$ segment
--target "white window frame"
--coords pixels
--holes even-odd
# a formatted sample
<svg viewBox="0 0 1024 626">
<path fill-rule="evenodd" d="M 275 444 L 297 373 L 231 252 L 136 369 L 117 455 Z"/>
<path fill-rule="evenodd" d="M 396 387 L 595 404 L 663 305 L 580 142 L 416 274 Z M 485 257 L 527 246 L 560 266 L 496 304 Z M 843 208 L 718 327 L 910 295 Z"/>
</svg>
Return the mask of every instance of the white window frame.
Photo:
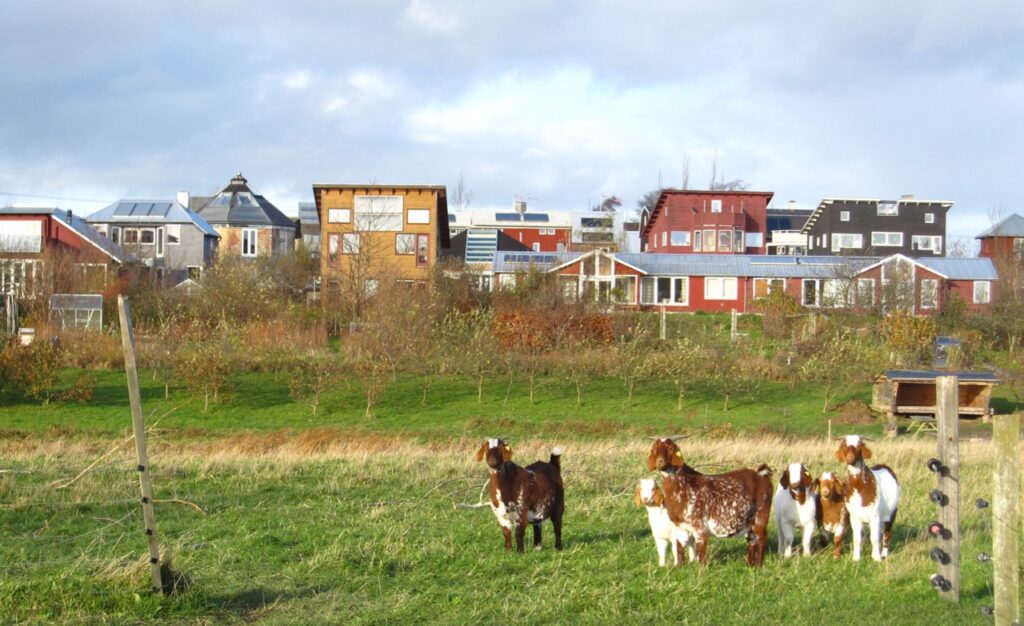
<svg viewBox="0 0 1024 626">
<path fill-rule="evenodd" d="M 832 241 L 832 252 L 838 252 L 844 249 L 863 249 L 863 235 L 858 233 L 833 233 L 831 237 Z"/>
<path fill-rule="evenodd" d="M 703 232 L 703 243 L 705 252 L 717 252 L 717 230 L 705 229 Z"/>
<path fill-rule="evenodd" d="M 722 213 L 722 199 L 712 199 L 711 202 L 711 213 Z"/>
<path fill-rule="evenodd" d="M 342 233 L 341 248 L 342 255 L 354 255 L 359 254 L 361 243 L 360 233 L 356 232 L 348 232 Z"/>
<path fill-rule="evenodd" d="M 809 278 L 801 279 L 801 297 L 800 302 L 801 306 L 817 308 L 821 306 L 822 295 L 823 287 L 821 279 Z M 814 285 L 814 300 L 811 304 L 807 302 L 807 286 L 810 282 Z"/>
<path fill-rule="evenodd" d="M 752 290 L 751 294 L 754 299 L 761 299 L 769 296 L 773 290 L 773 284 L 777 284 L 780 286 L 776 289 L 785 293 L 786 287 L 786 279 L 784 278 L 755 277 L 753 280 Z M 758 287 L 764 285 L 764 295 L 758 295 Z"/>
<path fill-rule="evenodd" d="M 850 220 L 850 211 L 846 210 L 844 211 L 840 211 L 840 221 L 843 222 L 849 222 Z"/>
<path fill-rule="evenodd" d="M 856 302 L 858 306 L 874 306 L 875 302 L 875 295 L 876 287 L 874 278 L 857 278 Z M 863 297 L 866 293 L 868 298 Z M 869 301 L 864 302 L 865 298 Z"/>
<path fill-rule="evenodd" d="M 241 256 L 249 258 L 256 257 L 258 254 L 258 229 L 254 228 L 242 228 Z"/>
<path fill-rule="evenodd" d="M 139 231 L 138 241 L 139 245 L 145 245 L 150 246 L 155 245 L 156 241 L 156 230 L 152 228 L 140 228 Z M 152 238 L 152 241 L 146 243 L 144 240 L 146 234 L 150 234 Z"/>
<path fill-rule="evenodd" d="M 158 258 L 164 258 L 166 246 L 165 235 L 165 231 L 164 227 L 158 227 L 155 231 L 155 244 L 156 248 L 155 255 Z"/>
<path fill-rule="evenodd" d="M 876 213 L 879 216 L 899 216 L 899 206 L 897 202 L 888 202 L 878 201 Z"/>
<path fill-rule="evenodd" d="M 531 246 L 532 250 L 535 252 L 541 252 L 540 248 L 541 246 L 540 242 L 533 242 Z"/>
<path fill-rule="evenodd" d="M 931 212 L 926 212 L 924 215 L 924 223 L 929 224 L 934 224 L 935 222 L 935 214 Z"/>
<path fill-rule="evenodd" d="M 871 234 L 871 242 L 872 247 L 901 247 L 903 244 L 903 232 L 887 231 L 873 231 Z M 894 237 L 899 240 L 894 243 L 889 240 Z"/>
<path fill-rule="evenodd" d="M 395 238 L 395 254 L 401 256 L 415 256 L 416 250 L 416 241 L 414 233 L 396 233 Z M 402 244 L 403 241 L 407 243 Z"/>
<path fill-rule="evenodd" d="M 702 251 L 702 230 L 694 230 L 693 233 L 693 251 L 698 252 Z"/>
<path fill-rule="evenodd" d="M 408 224 L 430 224 L 430 209 L 408 209 L 406 218 Z"/>
<path fill-rule="evenodd" d="M 718 232 L 718 251 L 731 252 L 733 251 L 732 241 L 733 237 L 733 231 L 730 229 L 720 229 Z"/>
<path fill-rule="evenodd" d="M 942 236 L 934 235 L 916 235 L 911 237 L 911 245 L 912 249 L 930 251 L 936 254 L 942 254 Z M 927 245 L 920 245 L 923 243 Z"/>
<path fill-rule="evenodd" d="M 355 231 L 392 231 L 397 232 L 402 230 L 404 226 L 404 198 L 400 196 L 354 196 L 354 213 Z"/>
<path fill-rule="evenodd" d="M 166 245 L 180 245 L 181 239 L 181 224 L 168 224 L 166 227 Z"/>
<path fill-rule="evenodd" d="M 717 277 L 711 276 L 704 279 L 704 294 L 705 300 L 728 301 L 734 301 L 738 299 L 738 279 L 735 277 Z"/>
<path fill-rule="evenodd" d="M 641 278 L 639 298 L 642 305 L 650 305 L 689 306 L 689 276 L 645 276 Z M 669 292 L 666 297 L 659 292 L 659 280 L 669 280 Z M 645 285 L 649 296 L 645 297 Z M 684 292 L 681 297 L 680 291 Z"/>
<path fill-rule="evenodd" d="M 975 280 L 973 283 L 973 303 L 978 304 L 986 304 L 991 302 L 991 281 L 985 280 Z"/>
<path fill-rule="evenodd" d="M 124 227 L 121 232 L 122 245 L 128 246 L 139 245 L 140 237 L 140 233 L 138 228 L 134 228 Z"/>
<path fill-rule="evenodd" d="M 351 218 L 352 210 L 347 208 L 330 208 L 328 211 L 328 223 L 335 223 L 346 224 L 351 223 Z"/>
<path fill-rule="evenodd" d="M 921 309 L 936 309 L 938 302 L 938 279 L 923 279 L 920 281 L 919 298 L 919 305 Z M 926 301 L 926 295 L 930 295 L 929 301 Z"/>
</svg>

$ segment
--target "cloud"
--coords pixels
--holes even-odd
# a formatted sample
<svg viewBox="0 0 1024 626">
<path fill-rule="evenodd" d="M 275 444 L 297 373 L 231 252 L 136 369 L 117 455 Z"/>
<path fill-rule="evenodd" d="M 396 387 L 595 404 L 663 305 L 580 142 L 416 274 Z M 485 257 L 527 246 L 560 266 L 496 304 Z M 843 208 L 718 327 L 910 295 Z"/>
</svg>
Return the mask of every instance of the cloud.
<svg viewBox="0 0 1024 626">
<path fill-rule="evenodd" d="M 462 26 L 462 22 L 458 15 L 456 8 L 444 9 L 433 3 L 426 0 L 412 0 L 407 6 L 403 14 L 405 19 L 415 27 L 420 27 L 430 32 L 446 35 L 450 35 L 459 31 Z"/>
<path fill-rule="evenodd" d="M 311 75 L 308 71 L 302 70 L 298 70 L 284 76 L 281 81 L 281 83 L 286 89 L 295 90 L 301 90 L 306 88 L 310 85 L 311 79 Z"/>
</svg>

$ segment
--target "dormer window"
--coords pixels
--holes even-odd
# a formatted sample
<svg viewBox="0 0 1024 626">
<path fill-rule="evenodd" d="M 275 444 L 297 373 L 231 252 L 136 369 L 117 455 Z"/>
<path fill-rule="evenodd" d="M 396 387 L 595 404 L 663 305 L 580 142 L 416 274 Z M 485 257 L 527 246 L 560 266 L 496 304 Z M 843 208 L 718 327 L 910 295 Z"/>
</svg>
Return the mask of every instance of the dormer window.
<svg viewBox="0 0 1024 626">
<path fill-rule="evenodd" d="M 879 201 L 877 205 L 877 216 L 898 216 L 898 203 L 890 201 Z"/>
</svg>

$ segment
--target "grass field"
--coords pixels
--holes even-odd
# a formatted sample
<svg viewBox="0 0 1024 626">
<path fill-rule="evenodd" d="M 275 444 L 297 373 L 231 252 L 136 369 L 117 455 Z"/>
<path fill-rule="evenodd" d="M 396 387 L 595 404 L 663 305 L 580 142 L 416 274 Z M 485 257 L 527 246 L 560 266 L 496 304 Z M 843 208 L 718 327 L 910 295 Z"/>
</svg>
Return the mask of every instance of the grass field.
<svg viewBox="0 0 1024 626">
<path fill-rule="evenodd" d="M 927 582 L 933 570 L 925 527 L 935 514 L 926 494 L 934 483 L 923 462 L 934 451 L 934 441 L 907 438 L 875 442 L 875 460 L 892 465 L 905 487 L 891 555 L 885 563 L 836 561 L 826 554 L 783 562 L 775 556 L 774 523 L 765 568 L 750 571 L 744 564 L 745 546 L 741 540 L 713 540 L 707 568 L 659 569 L 644 513 L 631 502 L 636 480 L 649 475 L 644 465 L 648 443 L 632 432 L 582 436 L 567 432 L 513 441 L 520 462 L 544 458 L 554 443 L 566 447 L 563 463 L 567 492 L 565 551 L 547 549 L 522 555 L 503 553 L 500 531 L 489 508 L 465 509 L 455 505 L 478 503 L 487 470 L 472 457 L 480 442 L 477 435 L 417 438 L 394 432 L 320 428 L 188 434 L 183 431 L 156 432 L 151 442 L 158 528 L 163 549 L 190 586 L 170 598 L 150 595 L 138 493 L 130 442 L 69 487 L 58 489 L 53 482 L 72 477 L 122 438 L 91 431 L 9 431 L 0 441 L 0 524 L 6 538 L 0 544 L 0 621 L 15 623 L 85 622 L 274 623 L 606 623 L 610 622 L 943 624 L 982 623 L 980 606 L 991 604 L 991 567 L 974 560 L 979 551 L 990 551 L 991 517 L 965 504 L 991 495 L 991 451 L 988 441 L 970 440 L 962 445 L 963 602 L 958 608 L 938 599 Z M 791 460 L 802 459 L 813 472 L 840 470 L 825 439 L 744 435 L 720 439 L 701 436 L 683 442 L 689 462 L 708 469 L 768 462 L 778 471 Z"/>
</svg>

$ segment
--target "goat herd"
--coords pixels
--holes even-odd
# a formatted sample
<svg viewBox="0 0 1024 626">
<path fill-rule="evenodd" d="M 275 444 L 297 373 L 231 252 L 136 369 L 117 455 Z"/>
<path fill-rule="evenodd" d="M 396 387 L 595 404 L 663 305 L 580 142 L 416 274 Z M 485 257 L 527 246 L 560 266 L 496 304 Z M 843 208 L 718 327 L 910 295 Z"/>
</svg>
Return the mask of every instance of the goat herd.
<svg viewBox="0 0 1024 626">
<path fill-rule="evenodd" d="M 660 489 L 654 479 L 641 479 L 634 498 L 637 505 L 646 507 L 661 566 L 665 565 L 667 547 L 672 545 L 675 565 L 682 565 L 684 547 L 690 559 L 705 564 L 708 537 L 747 537 L 747 564 L 761 566 L 767 541 L 766 528 L 774 505 L 780 556 L 790 557 L 796 528 L 801 528 L 802 555 L 810 555 L 815 526 L 832 535 L 834 558 L 840 557 L 845 528 L 853 528 L 853 560 L 860 560 L 863 524 L 868 523 L 874 561 L 885 559 L 900 498 L 900 486 L 893 471 L 883 464 L 868 468 L 865 462 L 872 454 L 860 435 L 842 437 L 835 458 L 847 466 L 848 475 L 845 481 L 829 471 L 814 480 L 801 463 L 791 463 L 783 473 L 773 496 L 772 470 L 766 465 L 711 475 L 702 473 L 686 464 L 674 437 L 655 439 L 647 459 L 648 470 L 659 472 L 664 477 Z M 510 551 L 513 528 L 518 552 L 523 552 L 526 525 L 532 525 L 535 550 L 541 547 L 541 522 L 550 519 L 555 535 L 555 548 L 560 550 L 564 500 L 559 448 L 553 449 L 548 462 L 538 461 L 522 468 L 512 461 L 512 448 L 502 439 L 487 439 L 477 452 L 477 461 L 486 461 L 490 473 L 489 490 L 491 507 L 503 532 L 506 551 Z M 821 548 L 827 545 L 824 534 L 819 534 Z"/>
</svg>

